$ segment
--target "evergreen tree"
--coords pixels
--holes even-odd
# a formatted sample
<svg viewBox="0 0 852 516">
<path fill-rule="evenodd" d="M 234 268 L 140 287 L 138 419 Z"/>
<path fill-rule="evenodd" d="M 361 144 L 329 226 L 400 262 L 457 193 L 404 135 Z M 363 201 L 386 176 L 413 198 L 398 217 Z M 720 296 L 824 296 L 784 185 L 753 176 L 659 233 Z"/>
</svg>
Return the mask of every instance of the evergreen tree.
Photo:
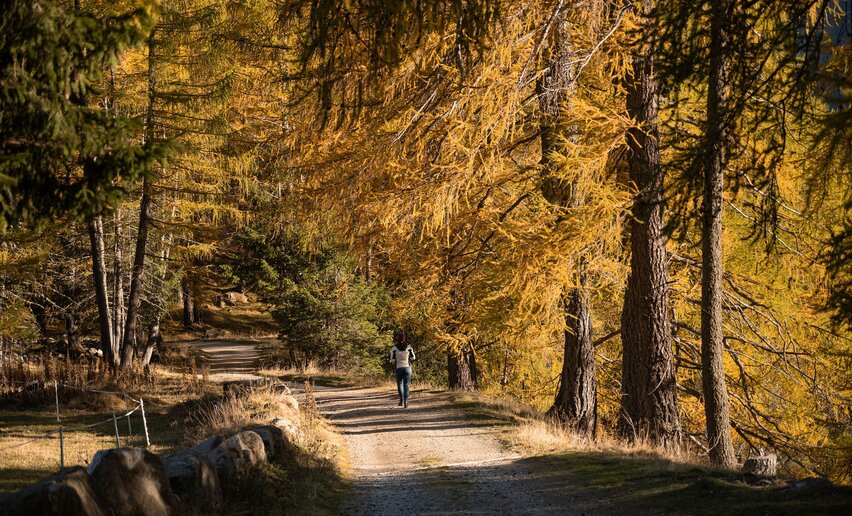
<svg viewBox="0 0 852 516">
<path fill-rule="evenodd" d="M 117 204 L 125 190 L 117 179 L 135 179 L 148 175 L 155 160 L 163 156 L 164 148 L 158 145 L 139 145 L 133 138 L 137 123 L 127 118 L 114 117 L 97 108 L 86 106 L 84 99 L 93 93 L 103 71 L 125 49 L 141 43 L 150 23 L 150 14 L 142 9 L 129 14 L 100 19 L 88 14 L 72 12 L 48 0 L 14 0 L 5 3 L 0 18 L 0 158 L 0 231 L 14 224 L 35 224 L 66 213 L 83 219 Z"/>
</svg>

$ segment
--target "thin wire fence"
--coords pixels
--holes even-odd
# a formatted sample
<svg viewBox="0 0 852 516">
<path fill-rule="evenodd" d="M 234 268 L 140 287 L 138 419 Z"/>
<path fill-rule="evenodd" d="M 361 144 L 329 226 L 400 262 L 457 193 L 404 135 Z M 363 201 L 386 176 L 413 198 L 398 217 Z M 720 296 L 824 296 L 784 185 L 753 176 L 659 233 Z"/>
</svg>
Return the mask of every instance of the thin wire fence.
<svg viewBox="0 0 852 516">
<path fill-rule="evenodd" d="M 55 452 L 60 468 L 65 467 L 66 463 L 86 463 L 96 451 L 106 448 L 118 448 L 135 443 L 143 444 L 146 448 L 151 446 L 143 397 L 137 399 L 122 391 L 110 391 L 83 387 L 53 380 L 52 384 L 55 409 L 55 422 L 38 421 L 34 416 L 30 421 L 37 426 L 54 428 L 34 431 L 39 435 L 0 435 L 4 441 L 20 439 L 26 440 L 12 444 L 0 443 L 0 452 L 11 452 L 19 449 L 26 453 L 29 445 L 49 439 L 56 442 Z M 89 393 L 114 395 L 124 399 L 125 410 L 94 416 L 101 418 L 96 422 L 78 421 L 81 419 L 90 421 L 93 415 L 81 415 L 63 414 L 59 391 L 65 389 Z M 34 387 L 44 389 L 51 383 L 40 380 L 25 382 L 6 379 L 4 384 L 21 385 L 21 392 Z M 138 413 L 137 422 L 141 419 L 141 427 L 134 433 L 133 415 Z M 32 452 L 38 455 L 44 453 L 47 447 L 33 447 Z M 90 431 L 98 428 L 98 432 Z"/>
</svg>

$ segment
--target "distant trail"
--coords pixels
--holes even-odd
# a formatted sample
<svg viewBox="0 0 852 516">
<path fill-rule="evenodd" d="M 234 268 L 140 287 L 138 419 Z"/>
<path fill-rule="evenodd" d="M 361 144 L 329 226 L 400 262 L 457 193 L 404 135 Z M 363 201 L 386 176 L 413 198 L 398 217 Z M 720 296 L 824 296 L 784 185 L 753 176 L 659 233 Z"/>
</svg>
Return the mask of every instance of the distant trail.
<svg viewBox="0 0 852 516">
<path fill-rule="evenodd" d="M 340 513 L 350 515 L 445 514 L 617 514 L 604 498 L 577 491 L 572 493 L 572 486 L 556 480 L 537 463 L 505 450 L 498 439 L 506 423 L 488 420 L 469 420 L 460 409 L 453 408 L 445 393 L 414 392 L 408 409 L 396 408 L 396 395 L 390 388 L 353 389 L 317 388 L 316 395 L 320 411 L 344 434 L 353 462 L 355 485 L 341 505 Z"/>
<path fill-rule="evenodd" d="M 246 340 L 233 340 L 221 339 L 219 340 L 197 340 L 186 343 L 186 345 L 192 345 L 200 349 L 208 359 L 207 363 L 210 367 L 210 380 L 215 381 L 224 381 L 261 379 L 256 373 L 258 369 L 257 362 L 261 356 L 256 346 L 258 342 Z"/>
</svg>

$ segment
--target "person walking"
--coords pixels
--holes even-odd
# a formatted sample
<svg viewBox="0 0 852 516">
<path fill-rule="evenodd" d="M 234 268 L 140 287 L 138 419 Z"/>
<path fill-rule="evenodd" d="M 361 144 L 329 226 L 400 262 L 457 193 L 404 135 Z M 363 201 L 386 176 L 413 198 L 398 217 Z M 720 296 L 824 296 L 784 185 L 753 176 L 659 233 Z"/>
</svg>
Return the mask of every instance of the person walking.
<svg viewBox="0 0 852 516">
<path fill-rule="evenodd" d="M 390 354 L 390 361 L 395 364 L 395 370 L 399 399 L 399 406 L 407 408 L 408 403 L 410 383 L 412 375 L 411 361 L 416 360 L 416 356 L 411 346 L 405 343 L 404 335 L 400 334 L 396 344 L 392 348 Z"/>
</svg>

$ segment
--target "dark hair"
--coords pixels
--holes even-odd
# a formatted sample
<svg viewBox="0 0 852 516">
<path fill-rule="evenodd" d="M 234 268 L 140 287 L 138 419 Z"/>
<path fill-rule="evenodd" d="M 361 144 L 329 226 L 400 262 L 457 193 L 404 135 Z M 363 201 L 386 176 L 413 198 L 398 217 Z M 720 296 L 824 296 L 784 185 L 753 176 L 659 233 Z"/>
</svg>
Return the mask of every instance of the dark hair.
<svg viewBox="0 0 852 516">
<path fill-rule="evenodd" d="M 398 343 L 399 344 L 407 342 L 405 331 L 402 329 L 396 329 L 394 332 L 393 338 L 394 342 Z M 403 349 L 405 348 L 401 348 L 399 349 Z"/>
<path fill-rule="evenodd" d="M 402 342 L 397 342 L 395 345 L 395 347 L 399 350 L 404 351 L 408 346 L 406 343 Z"/>
</svg>

